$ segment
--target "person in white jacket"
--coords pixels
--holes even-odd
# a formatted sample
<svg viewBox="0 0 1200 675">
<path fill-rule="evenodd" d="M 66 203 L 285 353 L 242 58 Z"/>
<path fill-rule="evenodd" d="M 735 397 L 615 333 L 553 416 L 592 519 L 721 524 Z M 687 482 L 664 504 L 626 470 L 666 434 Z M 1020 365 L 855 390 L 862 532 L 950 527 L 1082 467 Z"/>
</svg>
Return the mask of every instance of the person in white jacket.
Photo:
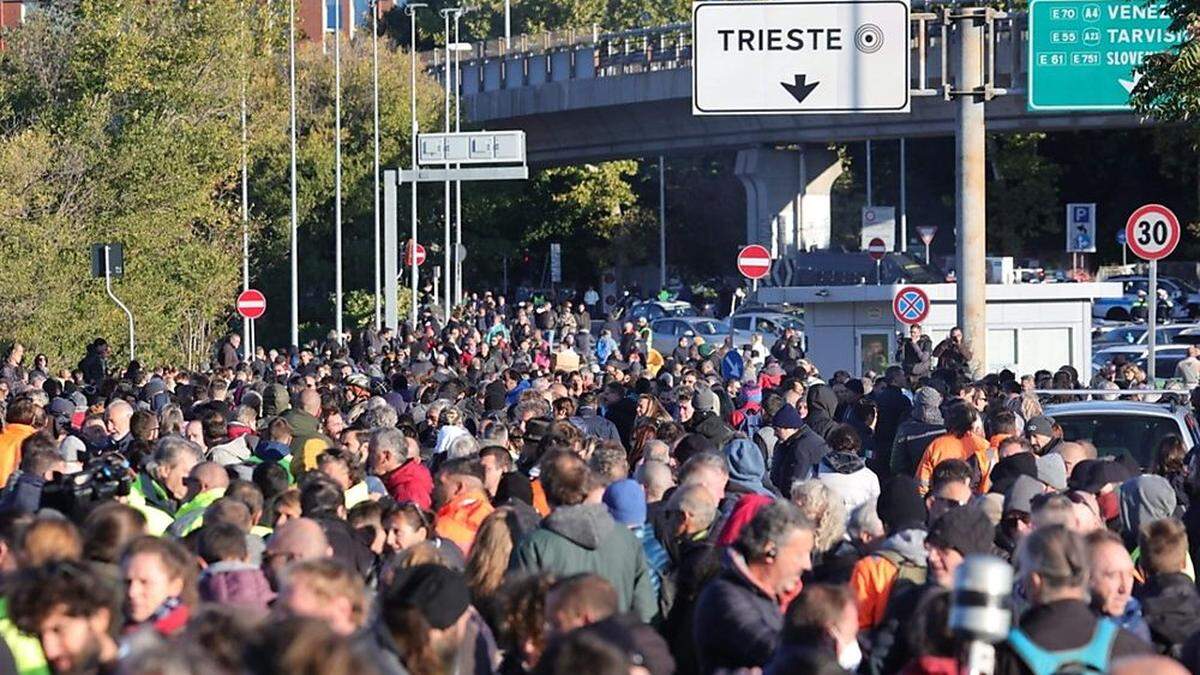
<svg viewBox="0 0 1200 675">
<path fill-rule="evenodd" d="M 839 424 L 828 434 L 827 441 L 832 451 L 825 455 L 818 465 L 817 479 L 842 499 L 847 515 L 857 507 L 878 498 L 881 489 L 877 475 L 865 465 L 865 461 L 861 454 L 861 442 L 857 432 L 851 425 Z"/>
</svg>

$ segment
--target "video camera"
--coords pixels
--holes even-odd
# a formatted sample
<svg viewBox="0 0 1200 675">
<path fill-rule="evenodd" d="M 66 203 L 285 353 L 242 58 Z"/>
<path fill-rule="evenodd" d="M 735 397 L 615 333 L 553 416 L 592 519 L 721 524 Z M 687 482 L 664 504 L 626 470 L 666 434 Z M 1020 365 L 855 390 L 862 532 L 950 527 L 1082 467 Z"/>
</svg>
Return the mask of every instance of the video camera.
<svg viewBox="0 0 1200 675">
<path fill-rule="evenodd" d="M 118 453 L 111 452 L 89 459 L 81 471 L 70 474 L 58 474 L 43 486 L 39 508 L 55 509 L 73 519 L 86 513 L 95 505 L 101 502 L 129 495 L 134 476 L 126 459 Z"/>
</svg>

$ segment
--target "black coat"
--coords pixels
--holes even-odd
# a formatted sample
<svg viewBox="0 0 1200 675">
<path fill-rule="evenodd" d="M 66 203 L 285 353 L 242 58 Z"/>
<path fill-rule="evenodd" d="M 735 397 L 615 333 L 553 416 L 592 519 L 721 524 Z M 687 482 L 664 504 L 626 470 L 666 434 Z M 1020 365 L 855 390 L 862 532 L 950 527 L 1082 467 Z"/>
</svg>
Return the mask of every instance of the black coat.
<svg viewBox="0 0 1200 675">
<path fill-rule="evenodd" d="M 890 454 L 898 430 L 904 421 L 910 419 L 912 404 L 909 398 L 897 387 L 889 385 L 873 396 L 878 408 L 875 430 L 876 465 L 884 470 L 888 468 L 890 461 Z"/>
<path fill-rule="evenodd" d="M 1139 594 L 1143 617 L 1149 626 L 1156 651 L 1175 657 L 1180 653 L 1183 644 L 1194 634 L 1200 631 L 1200 596 L 1193 581 L 1182 573 L 1156 575 L 1149 578 Z"/>
<path fill-rule="evenodd" d="M 765 594 L 746 578 L 728 558 L 724 561 L 722 572 L 704 587 L 698 599 L 694 615 L 693 632 L 701 674 L 721 673 L 766 666 L 778 646 L 783 622 L 783 613 L 778 602 Z"/>
<path fill-rule="evenodd" d="M 813 468 L 830 450 L 825 440 L 805 425 L 785 441 L 777 443 L 772 459 L 770 474 L 770 480 L 781 494 L 789 496 L 793 480 L 807 478 L 811 473 Z"/>
<path fill-rule="evenodd" d="M 1019 625 L 1035 644 L 1045 649 L 1058 651 L 1076 649 L 1086 645 L 1092 638 L 1099 617 L 1081 600 L 1062 600 L 1031 608 L 1022 615 Z M 1152 647 L 1125 629 L 1120 629 L 1114 642 L 1110 653 L 1111 659 L 1152 653 Z M 1005 642 L 997 645 L 995 675 L 1031 675 L 1031 671 Z"/>
</svg>

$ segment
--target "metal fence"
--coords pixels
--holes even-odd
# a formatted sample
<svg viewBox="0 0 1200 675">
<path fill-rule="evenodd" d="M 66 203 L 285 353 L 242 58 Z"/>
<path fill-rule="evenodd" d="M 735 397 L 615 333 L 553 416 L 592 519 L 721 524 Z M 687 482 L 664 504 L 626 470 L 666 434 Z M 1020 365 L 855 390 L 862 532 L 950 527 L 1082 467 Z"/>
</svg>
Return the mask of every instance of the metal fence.
<svg viewBox="0 0 1200 675">
<path fill-rule="evenodd" d="M 540 35 L 514 37 L 511 48 L 506 48 L 503 39 L 477 43 L 472 53 L 461 57 L 461 95 L 465 96 L 492 91 L 534 86 L 567 80 L 615 77 L 691 67 L 693 58 L 693 36 L 690 22 L 615 32 L 601 32 L 598 28 L 557 31 Z M 911 14 L 909 37 L 913 96 L 945 95 L 948 85 L 949 51 L 948 38 L 954 26 L 945 10 L 940 12 L 915 12 Z M 998 89 L 1010 93 L 1022 92 L 1028 67 L 1027 58 L 1028 23 L 1026 14 L 996 12 L 985 33 L 989 44 L 985 45 L 986 65 L 989 71 L 984 79 Z M 422 61 L 428 70 L 440 79 L 444 78 L 445 55 L 441 50 L 421 54 Z"/>
</svg>

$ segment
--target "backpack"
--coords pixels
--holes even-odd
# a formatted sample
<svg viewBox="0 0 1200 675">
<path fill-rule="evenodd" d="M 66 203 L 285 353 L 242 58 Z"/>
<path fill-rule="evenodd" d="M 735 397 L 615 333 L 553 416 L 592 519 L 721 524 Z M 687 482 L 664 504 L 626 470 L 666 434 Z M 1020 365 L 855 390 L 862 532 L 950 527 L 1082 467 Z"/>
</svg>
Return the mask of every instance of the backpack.
<svg viewBox="0 0 1200 675">
<path fill-rule="evenodd" d="M 752 439 L 762 426 L 763 411 L 760 407 L 753 405 L 748 405 L 739 411 L 741 414 L 741 420 L 736 430 L 741 432 Z"/>
<path fill-rule="evenodd" d="M 916 564 L 896 551 L 888 549 L 881 549 L 874 554 L 887 560 L 897 567 L 896 582 L 904 581 L 918 586 L 926 583 L 927 577 L 927 570 L 925 566 Z"/>
<path fill-rule="evenodd" d="M 1090 642 L 1076 649 L 1059 651 L 1049 651 L 1037 645 L 1019 627 L 1011 627 L 1007 641 L 1016 655 L 1027 665 L 1034 675 L 1046 675 L 1084 673 L 1104 673 L 1108 671 L 1111 650 L 1119 631 L 1117 624 L 1109 619 L 1099 619 Z"/>
</svg>

